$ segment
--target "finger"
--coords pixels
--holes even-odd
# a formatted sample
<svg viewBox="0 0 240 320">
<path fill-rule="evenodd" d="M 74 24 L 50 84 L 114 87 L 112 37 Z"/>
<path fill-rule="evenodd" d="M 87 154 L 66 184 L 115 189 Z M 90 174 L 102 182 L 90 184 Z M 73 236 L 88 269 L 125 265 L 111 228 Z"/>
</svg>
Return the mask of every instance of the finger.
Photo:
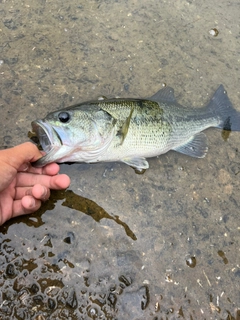
<svg viewBox="0 0 240 320">
<path fill-rule="evenodd" d="M 53 163 L 49 164 L 43 167 L 42 169 L 42 173 L 47 175 L 51 175 L 51 176 L 55 175 L 59 173 L 60 167 L 57 163 Z"/>
<path fill-rule="evenodd" d="M 31 190 L 31 194 L 33 197 L 42 201 L 46 201 L 50 196 L 50 192 L 49 188 L 46 187 L 42 185 L 38 184 L 36 184 L 36 186 L 35 184 Z"/>
<path fill-rule="evenodd" d="M 27 162 L 23 164 L 18 168 L 18 171 L 24 172 L 28 171 L 31 166 L 29 162 Z"/>
<path fill-rule="evenodd" d="M 0 205 L 1 203 L 0 210 L 0 225 L 1 225 L 6 221 L 12 218 L 12 211 L 13 203 L 11 195 L 8 192 L 4 191 L 0 193 Z"/>
<path fill-rule="evenodd" d="M 23 198 L 24 196 L 29 195 L 33 196 L 35 198 L 40 200 L 45 201 L 50 197 L 50 190 L 46 187 L 39 184 L 37 184 L 30 188 L 28 187 L 17 187 L 16 189 L 15 196 L 15 200 L 19 200 Z"/>
<path fill-rule="evenodd" d="M 17 169 L 23 164 L 28 162 L 35 161 L 43 156 L 34 143 L 28 142 L 25 143 L 21 144 L 12 148 L 5 150 L 7 151 L 4 150 L 8 158 L 8 162 L 14 167 Z M 18 155 L 16 158 L 16 154 Z"/>
<path fill-rule="evenodd" d="M 19 200 L 15 200 L 13 203 L 13 208 L 12 217 L 16 217 L 22 215 L 32 213 L 36 211 L 40 208 L 41 204 L 41 201 L 33 198 L 32 196 L 26 196 Z"/>
<path fill-rule="evenodd" d="M 35 185 L 36 184 L 40 184 L 50 189 L 54 189 L 58 190 L 59 189 L 63 189 L 67 188 L 70 184 L 70 178 L 65 174 L 61 174 L 53 176 L 43 175 L 39 174 L 23 173 L 19 172 L 16 178 L 16 186 L 19 187 L 30 187 Z"/>
<path fill-rule="evenodd" d="M 20 170 L 19 168 L 19 171 L 26 171 L 30 173 L 41 174 L 54 175 L 58 174 L 60 168 L 58 164 L 54 163 L 49 164 L 41 168 L 36 168 L 31 166 L 31 164 L 30 162 L 27 170 Z M 28 165 L 26 164 L 25 163 L 22 167 L 24 168 Z"/>
<path fill-rule="evenodd" d="M 15 191 L 15 195 L 14 200 L 19 200 L 23 198 L 24 196 L 28 195 L 32 195 L 32 186 L 31 188 L 29 187 L 16 187 Z"/>
</svg>

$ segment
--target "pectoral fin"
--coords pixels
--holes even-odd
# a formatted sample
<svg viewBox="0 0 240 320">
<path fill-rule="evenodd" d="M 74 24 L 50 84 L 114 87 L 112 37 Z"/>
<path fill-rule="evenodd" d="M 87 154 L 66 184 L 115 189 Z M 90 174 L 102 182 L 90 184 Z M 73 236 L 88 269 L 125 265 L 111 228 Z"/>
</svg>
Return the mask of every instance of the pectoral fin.
<svg viewBox="0 0 240 320">
<path fill-rule="evenodd" d="M 126 119 L 120 130 L 118 131 L 117 135 L 121 137 L 121 140 L 120 145 L 122 145 L 124 141 L 124 139 L 125 139 L 128 132 L 128 130 L 130 123 L 132 115 L 134 108 L 133 109 L 132 107 L 129 115 Z"/>
<path fill-rule="evenodd" d="M 144 157 L 135 157 L 133 158 L 125 158 L 121 160 L 123 162 L 132 167 L 139 172 L 140 172 L 149 168 L 149 165 L 147 161 Z"/>
<path fill-rule="evenodd" d="M 181 153 L 192 157 L 201 158 L 205 157 L 206 154 L 208 150 L 207 143 L 207 138 L 205 134 L 201 132 L 195 135 L 188 141 L 184 144 L 177 147 L 172 150 L 174 150 Z"/>
</svg>

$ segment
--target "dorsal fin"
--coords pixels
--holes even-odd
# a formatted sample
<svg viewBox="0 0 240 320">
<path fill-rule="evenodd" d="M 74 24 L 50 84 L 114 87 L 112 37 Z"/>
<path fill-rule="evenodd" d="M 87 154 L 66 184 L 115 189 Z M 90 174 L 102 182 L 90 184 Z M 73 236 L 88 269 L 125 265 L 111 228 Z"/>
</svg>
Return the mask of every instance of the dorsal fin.
<svg viewBox="0 0 240 320">
<path fill-rule="evenodd" d="M 99 96 L 97 99 L 100 101 L 103 100 L 107 100 L 108 98 L 107 97 L 102 95 L 103 96 Z"/>
<path fill-rule="evenodd" d="M 151 97 L 147 99 L 157 102 L 176 102 L 176 100 L 174 94 L 174 89 L 170 87 L 165 87 L 161 89 Z"/>
</svg>

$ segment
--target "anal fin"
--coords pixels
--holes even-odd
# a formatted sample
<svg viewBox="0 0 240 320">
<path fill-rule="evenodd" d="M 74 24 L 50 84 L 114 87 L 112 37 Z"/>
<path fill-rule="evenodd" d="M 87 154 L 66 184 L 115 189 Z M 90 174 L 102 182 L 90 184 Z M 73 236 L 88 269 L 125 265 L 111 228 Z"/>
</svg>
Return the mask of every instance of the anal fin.
<svg viewBox="0 0 240 320">
<path fill-rule="evenodd" d="M 191 137 L 192 138 L 188 141 L 186 143 L 174 148 L 173 150 L 192 157 L 198 158 L 202 158 L 206 155 L 208 150 L 207 143 L 207 139 L 206 135 L 202 132 L 200 132 Z"/>
</svg>

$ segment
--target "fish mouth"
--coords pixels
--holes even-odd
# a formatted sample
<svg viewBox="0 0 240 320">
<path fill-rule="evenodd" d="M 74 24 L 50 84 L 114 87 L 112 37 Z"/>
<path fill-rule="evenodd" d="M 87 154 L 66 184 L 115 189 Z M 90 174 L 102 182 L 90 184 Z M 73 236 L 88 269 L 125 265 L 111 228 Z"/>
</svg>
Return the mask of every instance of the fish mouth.
<svg viewBox="0 0 240 320">
<path fill-rule="evenodd" d="M 44 151 L 44 152 L 49 153 L 52 149 L 54 145 L 54 137 L 58 136 L 57 137 L 61 145 L 61 140 L 57 133 L 52 126 L 48 125 L 47 122 L 45 122 L 41 120 L 36 120 L 31 123 L 33 131 L 35 132 L 39 140 L 39 142 Z"/>
<path fill-rule="evenodd" d="M 33 132 L 35 132 L 39 140 L 39 142 L 43 150 L 46 154 L 45 156 L 34 162 L 31 164 L 35 167 L 41 167 L 53 161 L 50 161 L 51 156 L 55 153 L 58 148 L 62 145 L 62 141 L 56 130 L 49 124 L 45 121 L 41 120 L 36 120 L 31 123 Z"/>
</svg>

